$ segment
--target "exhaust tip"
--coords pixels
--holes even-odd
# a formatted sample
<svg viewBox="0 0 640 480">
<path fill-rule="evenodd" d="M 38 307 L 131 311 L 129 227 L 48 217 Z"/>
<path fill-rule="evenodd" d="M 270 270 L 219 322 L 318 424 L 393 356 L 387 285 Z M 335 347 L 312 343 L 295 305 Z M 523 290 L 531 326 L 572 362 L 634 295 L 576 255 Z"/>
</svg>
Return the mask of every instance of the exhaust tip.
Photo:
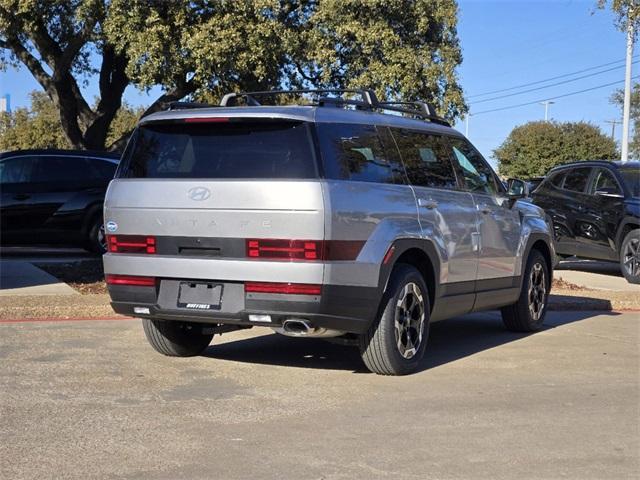
<svg viewBox="0 0 640 480">
<path fill-rule="evenodd" d="M 284 321 L 282 329 L 283 328 L 284 332 L 294 335 L 306 335 L 316 330 L 312 327 L 308 321 L 304 319 L 289 319 Z"/>
</svg>

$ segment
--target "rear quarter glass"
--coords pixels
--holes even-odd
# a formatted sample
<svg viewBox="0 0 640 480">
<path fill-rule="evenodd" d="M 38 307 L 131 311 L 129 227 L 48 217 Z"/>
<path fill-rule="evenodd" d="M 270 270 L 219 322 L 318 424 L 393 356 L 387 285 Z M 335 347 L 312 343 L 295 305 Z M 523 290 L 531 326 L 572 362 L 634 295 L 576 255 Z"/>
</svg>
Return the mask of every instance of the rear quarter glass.
<svg viewBox="0 0 640 480">
<path fill-rule="evenodd" d="M 247 179 L 313 179 L 318 177 L 315 155 L 309 123 L 295 121 L 241 121 L 237 122 L 195 123 L 151 123 L 138 128 L 129 142 L 116 176 L 122 178 Z"/>
</svg>

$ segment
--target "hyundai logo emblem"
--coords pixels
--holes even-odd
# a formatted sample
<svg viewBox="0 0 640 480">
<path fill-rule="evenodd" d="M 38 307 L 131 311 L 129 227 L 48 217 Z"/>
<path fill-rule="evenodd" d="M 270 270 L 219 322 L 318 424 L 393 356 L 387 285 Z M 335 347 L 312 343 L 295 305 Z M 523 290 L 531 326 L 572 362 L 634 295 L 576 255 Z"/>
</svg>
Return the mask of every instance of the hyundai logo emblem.
<svg viewBox="0 0 640 480">
<path fill-rule="evenodd" d="M 189 189 L 188 194 L 189 198 L 196 201 L 202 201 L 206 200 L 211 197 L 211 192 L 208 188 L 204 187 L 196 187 Z"/>
</svg>

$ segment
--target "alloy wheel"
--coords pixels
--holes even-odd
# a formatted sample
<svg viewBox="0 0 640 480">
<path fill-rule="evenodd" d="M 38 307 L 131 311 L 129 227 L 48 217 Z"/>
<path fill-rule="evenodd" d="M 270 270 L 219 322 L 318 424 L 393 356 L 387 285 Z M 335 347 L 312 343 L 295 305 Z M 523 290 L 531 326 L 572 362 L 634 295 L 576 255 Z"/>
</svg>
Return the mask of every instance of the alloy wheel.
<svg viewBox="0 0 640 480">
<path fill-rule="evenodd" d="M 530 314 L 533 321 L 538 321 L 541 317 L 545 307 L 547 287 L 544 268 L 541 263 L 535 263 L 530 273 L 528 293 L 529 307 Z"/>
<path fill-rule="evenodd" d="M 410 282 L 405 285 L 399 297 L 396 305 L 395 320 L 395 335 L 397 347 L 400 354 L 406 359 L 411 359 L 418 351 L 421 345 L 423 339 L 425 315 L 425 304 L 422 292 L 417 284 Z"/>
<path fill-rule="evenodd" d="M 104 224 L 101 224 L 97 231 L 97 240 L 98 244 L 104 253 L 107 251 L 107 242 L 106 237 L 105 228 Z"/>
<path fill-rule="evenodd" d="M 623 267 L 629 276 L 635 277 L 640 275 L 640 239 L 632 238 L 626 245 L 623 255 Z"/>
</svg>

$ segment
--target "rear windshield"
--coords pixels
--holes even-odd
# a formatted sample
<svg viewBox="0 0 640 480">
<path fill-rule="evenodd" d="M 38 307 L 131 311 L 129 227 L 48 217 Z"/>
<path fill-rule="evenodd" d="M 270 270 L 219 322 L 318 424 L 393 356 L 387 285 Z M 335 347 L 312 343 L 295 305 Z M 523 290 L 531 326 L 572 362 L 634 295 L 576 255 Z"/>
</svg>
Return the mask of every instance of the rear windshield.
<svg viewBox="0 0 640 480">
<path fill-rule="evenodd" d="M 317 177 L 311 138 L 308 125 L 302 122 L 270 122 L 184 123 L 150 124 L 138 128 L 127 147 L 117 176 L 131 178 L 153 178 L 262 179 L 308 179 Z"/>
</svg>

